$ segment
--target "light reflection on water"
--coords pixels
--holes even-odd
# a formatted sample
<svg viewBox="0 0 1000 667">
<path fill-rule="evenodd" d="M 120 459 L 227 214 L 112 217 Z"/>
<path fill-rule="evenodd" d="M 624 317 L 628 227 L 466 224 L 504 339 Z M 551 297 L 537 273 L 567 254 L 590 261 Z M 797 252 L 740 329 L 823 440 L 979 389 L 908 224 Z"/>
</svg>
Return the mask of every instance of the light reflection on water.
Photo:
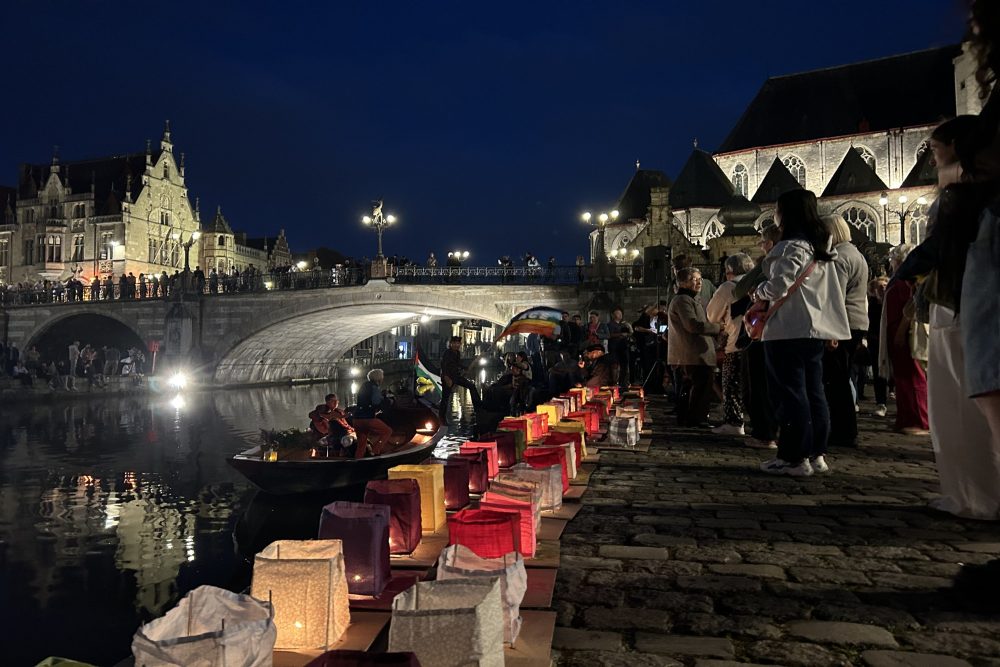
<svg viewBox="0 0 1000 667">
<path fill-rule="evenodd" d="M 307 413 L 331 390 L 348 397 L 350 386 L 316 385 L 187 393 L 181 406 L 172 395 L 112 397 L 48 404 L 24 404 L 0 407 L 0 651 L 4 664 L 30 665 L 49 655 L 62 655 L 99 664 L 112 664 L 128 655 L 132 634 L 140 623 L 162 614 L 186 591 L 205 583 L 227 587 L 240 585 L 232 528 L 254 494 L 249 484 L 226 464 L 226 457 L 258 442 L 260 428 L 305 427 Z"/>
</svg>

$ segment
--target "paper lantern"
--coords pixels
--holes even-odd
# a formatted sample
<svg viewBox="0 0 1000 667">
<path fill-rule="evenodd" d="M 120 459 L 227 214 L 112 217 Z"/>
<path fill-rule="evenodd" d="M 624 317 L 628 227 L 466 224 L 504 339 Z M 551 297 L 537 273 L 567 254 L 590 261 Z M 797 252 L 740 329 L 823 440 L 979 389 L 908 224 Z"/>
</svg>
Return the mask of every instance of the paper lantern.
<svg viewBox="0 0 1000 667">
<path fill-rule="evenodd" d="M 579 403 L 577 407 L 584 404 L 589 401 L 592 395 L 592 389 L 587 387 L 572 388 L 569 393 L 576 396 Z"/>
<path fill-rule="evenodd" d="M 464 509 L 448 517 L 449 537 L 449 544 L 462 544 L 483 558 L 497 558 L 513 551 L 520 552 L 520 527 L 519 517 L 516 513 L 491 511 L 480 509 Z"/>
<path fill-rule="evenodd" d="M 602 420 L 607 419 L 609 415 L 609 403 L 605 400 L 595 398 L 585 403 L 583 407 L 590 407 L 599 410 L 599 418 Z"/>
<path fill-rule="evenodd" d="M 527 446 L 527 439 L 524 431 L 520 429 L 507 429 L 502 427 L 497 429 L 496 433 L 508 433 L 514 437 L 517 455 L 517 459 L 520 460 L 522 455 Z"/>
<path fill-rule="evenodd" d="M 518 461 L 517 439 L 514 433 L 509 431 L 499 431 L 480 438 L 483 441 L 494 441 L 497 446 L 497 450 L 498 464 L 500 468 L 508 468 L 516 464 Z"/>
<path fill-rule="evenodd" d="M 351 650 L 335 650 L 326 652 L 305 665 L 305 667 L 422 667 L 414 652 L 373 653 Z"/>
<path fill-rule="evenodd" d="M 380 595 L 391 578 L 389 552 L 389 527 L 391 510 L 389 506 L 339 501 L 323 507 L 319 529 L 319 539 L 342 541 L 346 579 L 349 593 L 357 595 L 375 596 Z"/>
<path fill-rule="evenodd" d="M 571 433 L 552 431 L 545 439 L 542 444 L 544 446 L 556 446 L 571 443 L 574 448 L 575 462 L 578 468 L 586 452 L 584 433 Z"/>
<path fill-rule="evenodd" d="M 444 470 L 442 466 L 431 464 L 401 465 L 388 469 L 388 479 L 396 479 L 411 478 L 416 480 L 420 487 L 421 501 L 421 513 L 422 529 L 424 533 L 435 533 L 444 526 L 446 516 L 444 494 Z"/>
<path fill-rule="evenodd" d="M 608 432 L 608 438 L 610 444 L 628 447 L 635 447 L 638 442 L 638 421 L 636 417 L 612 417 L 610 421 Z"/>
<path fill-rule="evenodd" d="M 536 505 L 540 506 L 542 502 L 542 490 L 540 484 L 537 480 L 518 479 L 502 474 L 490 482 L 489 493 L 497 493 L 520 499 L 529 501 Z"/>
<path fill-rule="evenodd" d="M 439 557 L 436 571 L 438 581 L 453 579 L 487 579 L 495 577 L 499 579 L 504 625 L 504 642 L 511 645 L 515 643 L 521 627 L 520 607 L 527 589 L 527 578 L 524 560 L 519 553 L 513 552 L 496 559 L 483 559 L 470 550 L 460 545 L 453 545 L 444 549 Z"/>
<path fill-rule="evenodd" d="M 497 578 L 483 579 L 454 579 L 418 583 L 394 599 L 388 645 L 389 651 L 411 651 L 416 654 L 422 665 L 433 667 L 504 667 L 503 643 L 504 635 L 503 608 L 501 600 L 501 585 Z"/>
<path fill-rule="evenodd" d="M 561 406 L 557 406 L 549 403 L 544 403 L 536 406 L 536 412 L 540 414 L 545 414 L 551 423 L 559 420 L 562 416 Z"/>
<path fill-rule="evenodd" d="M 522 417 L 505 417 L 500 423 L 497 430 L 509 430 L 522 432 L 526 443 L 532 440 L 529 430 L 530 426 L 528 420 Z"/>
<path fill-rule="evenodd" d="M 526 413 L 520 418 L 526 421 L 528 427 L 527 436 L 529 443 L 541 438 L 543 433 L 542 415 L 535 413 Z"/>
<path fill-rule="evenodd" d="M 150 667 L 185 665 L 239 665 L 249 667 L 270 667 L 277 634 L 273 609 L 266 596 L 262 600 L 210 586 L 201 586 L 192 590 L 180 600 L 176 606 L 161 617 L 141 626 L 135 633 L 131 646 L 135 664 Z"/>
<path fill-rule="evenodd" d="M 558 447 L 564 449 L 566 460 L 567 474 L 570 480 L 575 479 L 577 474 L 577 443 L 574 439 L 573 441 L 564 442 L 548 445 L 543 443 L 538 445 L 538 447 Z"/>
<path fill-rule="evenodd" d="M 646 404 L 644 400 L 638 399 L 624 399 L 621 403 L 621 407 L 629 409 L 638 410 L 640 419 L 640 424 L 644 425 L 646 421 Z"/>
<path fill-rule="evenodd" d="M 637 408 L 632 408 L 624 407 L 619 404 L 616 408 L 615 416 L 620 418 L 625 417 L 635 417 L 637 424 L 637 428 L 641 431 L 643 427 L 643 422 L 642 411 Z"/>
<path fill-rule="evenodd" d="M 489 475 L 489 468 L 486 451 L 480 449 L 478 452 L 467 454 L 455 454 L 448 456 L 449 460 L 460 458 L 468 461 L 469 465 L 469 481 L 468 492 L 475 494 L 480 494 L 486 491 L 488 485 Z"/>
<path fill-rule="evenodd" d="M 599 419 L 599 413 L 595 410 L 582 410 L 567 413 L 566 418 L 572 420 L 582 421 L 585 426 L 586 435 L 592 435 L 597 434 L 600 428 Z"/>
<path fill-rule="evenodd" d="M 415 479 L 390 479 L 386 480 L 372 480 L 367 483 L 364 498 L 366 504 L 385 505 L 390 508 L 388 546 L 390 554 L 408 554 L 413 552 L 420 543 L 422 530 L 420 496 L 420 488 Z"/>
<path fill-rule="evenodd" d="M 561 447 L 530 447 L 524 454 L 524 462 L 535 468 L 545 468 L 555 465 L 559 465 L 561 469 L 563 493 L 569 490 L 569 480 L 565 449 Z"/>
<path fill-rule="evenodd" d="M 452 455 L 446 459 L 436 459 L 435 462 L 444 466 L 444 489 L 446 510 L 452 511 L 462 509 L 470 503 L 470 473 L 471 461 L 467 458 Z M 489 465 L 484 462 L 484 466 Z"/>
<path fill-rule="evenodd" d="M 486 450 L 489 469 L 489 477 L 493 479 L 499 472 L 499 463 L 497 442 L 493 441 L 468 441 L 461 444 L 459 450 L 462 454 L 472 453 L 479 450 Z"/>
<path fill-rule="evenodd" d="M 561 413 L 557 415 L 557 419 L 553 420 L 550 419 L 550 422 L 563 418 L 566 414 L 574 410 L 575 400 L 572 396 L 568 397 L 556 397 L 550 400 L 548 404 L 556 406 L 560 411 Z"/>
<path fill-rule="evenodd" d="M 277 629 L 276 649 L 327 649 L 339 640 L 350 623 L 347 580 L 345 573 L 345 561 L 340 539 L 304 541 L 281 540 L 272 543 L 255 556 L 250 594 L 259 600 L 270 600 L 274 608 L 274 623 Z"/>
<path fill-rule="evenodd" d="M 513 467 L 508 471 L 500 475 L 498 479 L 503 480 L 508 479 L 530 481 L 538 484 L 541 492 L 539 506 L 541 511 L 556 511 L 561 508 L 563 491 L 562 480 L 562 466 L 558 464 L 553 465 L 547 468 L 543 467 L 536 468 L 526 463 L 522 463 Z"/>
<path fill-rule="evenodd" d="M 616 385 L 611 385 L 609 386 L 605 386 L 601 388 L 600 394 L 607 394 L 611 396 L 612 402 L 617 402 L 620 398 L 620 388 Z"/>
<path fill-rule="evenodd" d="M 520 545 L 520 553 L 527 558 L 534 557 L 537 544 L 536 536 L 537 532 L 536 515 L 537 506 L 533 506 L 530 501 L 521 500 L 500 494 L 492 493 L 488 491 L 483 497 L 479 504 L 480 509 L 487 511 L 510 512 L 518 516 L 518 525 Z"/>
</svg>

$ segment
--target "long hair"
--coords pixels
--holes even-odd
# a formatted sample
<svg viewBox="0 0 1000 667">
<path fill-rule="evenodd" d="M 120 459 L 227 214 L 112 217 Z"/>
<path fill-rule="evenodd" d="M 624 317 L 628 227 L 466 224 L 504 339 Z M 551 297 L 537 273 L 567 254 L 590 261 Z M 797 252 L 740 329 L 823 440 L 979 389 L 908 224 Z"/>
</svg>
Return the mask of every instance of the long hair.
<svg viewBox="0 0 1000 667">
<path fill-rule="evenodd" d="M 930 138 L 947 145 L 953 144 L 957 141 L 967 138 L 976 130 L 978 121 L 978 116 L 972 115 L 960 115 L 943 122 L 932 131 Z"/>
<path fill-rule="evenodd" d="M 970 29 L 968 37 L 972 47 L 972 51 L 977 60 L 976 80 L 980 87 L 979 94 L 981 99 L 987 98 L 1000 70 L 1000 4 L 993 0 L 973 0 L 970 15 Z"/>
<path fill-rule="evenodd" d="M 799 239 L 808 241 L 812 245 L 815 258 L 820 261 L 828 261 L 834 259 L 829 251 L 830 235 L 819 215 L 816 196 L 811 190 L 797 189 L 786 192 L 778 198 L 776 206 L 781 215 L 782 240 Z"/>
</svg>

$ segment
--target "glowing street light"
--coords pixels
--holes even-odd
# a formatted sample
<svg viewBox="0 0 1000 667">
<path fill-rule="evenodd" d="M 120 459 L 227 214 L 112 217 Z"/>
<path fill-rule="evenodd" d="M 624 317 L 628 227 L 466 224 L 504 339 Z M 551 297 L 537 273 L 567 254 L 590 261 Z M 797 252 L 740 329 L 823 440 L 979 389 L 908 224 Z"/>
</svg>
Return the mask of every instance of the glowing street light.
<svg viewBox="0 0 1000 667">
<path fill-rule="evenodd" d="M 377 234 L 378 244 L 377 259 L 383 259 L 382 234 L 387 227 L 397 222 L 397 217 L 392 214 L 387 214 L 383 215 L 383 200 L 375 200 L 372 205 L 372 214 L 363 216 L 361 220 L 364 225 L 373 228 Z"/>
<path fill-rule="evenodd" d="M 883 209 L 883 213 L 884 233 L 886 242 L 889 242 L 888 233 L 888 219 L 890 212 L 898 217 L 900 228 L 900 244 L 906 244 L 906 220 L 907 216 L 914 212 L 913 208 L 907 210 L 907 204 L 909 201 L 907 194 L 899 194 L 897 200 L 899 205 L 899 209 L 889 209 L 889 193 L 883 192 L 878 200 Z M 927 199 L 923 196 L 919 196 L 916 201 L 917 208 L 921 208 L 927 205 Z M 912 239 L 916 242 L 920 239 Z"/>
<path fill-rule="evenodd" d="M 609 257 L 606 253 L 605 248 L 605 228 L 608 223 L 616 221 L 619 216 L 619 210 L 612 210 L 609 212 L 600 212 L 596 217 L 589 211 L 583 213 L 581 216 L 582 221 L 589 224 L 593 224 L 597 227 L 598 233 L 598 240 L 594 255 L 596 260 L 598 269 L 597 273 L 600 284 L 603 286 L 605 279 L 607 261 Z"/>
</svg>

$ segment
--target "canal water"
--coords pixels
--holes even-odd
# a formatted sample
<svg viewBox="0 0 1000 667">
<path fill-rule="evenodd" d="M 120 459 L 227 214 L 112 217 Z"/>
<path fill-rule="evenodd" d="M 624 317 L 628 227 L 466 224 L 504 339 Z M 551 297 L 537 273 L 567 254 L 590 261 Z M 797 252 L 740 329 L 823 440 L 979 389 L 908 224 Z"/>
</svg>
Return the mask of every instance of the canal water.
<svg viewBox="0 0 1000 667">
<path fill-rule="evenodd" d="M 111 666 L 130 654 L 131 638 L 140 624 L 166 613 L 186 592 L 204 583 L 240 591 L 249 584 L 252 555 L 274 538 L 314 538 L 321 505 L 337 498 L 330 495 L 286 500 L 264 496 L 227 465 L 226 458 L 259 442 L 260 428 L 305 428 L 308 413 L 331 390 L 346 398 L 358 386 L 347 383 L 202 392 L 107 397 L 53 403 L 0 406 L 0 665 L 32 665 L 51 654 Z"/>
</svg>

